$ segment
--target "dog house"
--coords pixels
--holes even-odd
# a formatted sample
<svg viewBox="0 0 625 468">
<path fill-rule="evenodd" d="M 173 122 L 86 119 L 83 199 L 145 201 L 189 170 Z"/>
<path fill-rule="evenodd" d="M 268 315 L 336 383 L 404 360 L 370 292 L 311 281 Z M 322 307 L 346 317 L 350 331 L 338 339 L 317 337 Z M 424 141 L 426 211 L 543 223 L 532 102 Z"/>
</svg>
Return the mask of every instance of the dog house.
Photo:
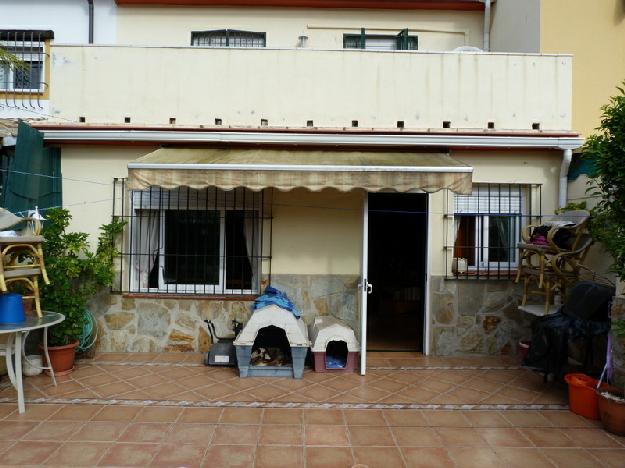
<svg viewBox="0 0 625 468">
<path fill-rule="evenodd" d="M 304 322 L 296 317 L 289 311 L 274 305 L 270 305 L 261 309 L 256 310 L 234 342 L 237 358 L 240 377 L 257 376 L 290 376 L 297 378 L 303 378 L 304 363 L 310 344 L 308 337 L 308 331 Z"/>
<path fill-rule="evenodd" d="M 353 372 L 355 367 L 356 358 L 360 348 L 359 344 L 352 329 L 341 321 L 331 316 L 321 316 L 316 318 L 310 329 L 310 334 L 312 341 L 312 351 L 314 358 L 314 368 L 316 372 Z"/>
</svg>

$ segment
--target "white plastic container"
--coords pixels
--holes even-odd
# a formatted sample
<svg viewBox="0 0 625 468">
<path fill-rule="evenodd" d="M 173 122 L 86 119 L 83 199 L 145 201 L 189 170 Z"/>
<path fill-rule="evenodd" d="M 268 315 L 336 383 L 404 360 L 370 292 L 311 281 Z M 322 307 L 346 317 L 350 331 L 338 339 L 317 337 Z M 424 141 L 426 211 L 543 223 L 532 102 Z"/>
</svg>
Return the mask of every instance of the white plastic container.
<svg viewBox="0 0 625 468">
<path fill-rule="evenodd" d="M 42 373 L 42 359 L 41 355 L 37 354 L 38 355 L 27 355 L 22 364 L 22 372 L 24 376 L 34 376 L 38 375 Z"/>
</svg>

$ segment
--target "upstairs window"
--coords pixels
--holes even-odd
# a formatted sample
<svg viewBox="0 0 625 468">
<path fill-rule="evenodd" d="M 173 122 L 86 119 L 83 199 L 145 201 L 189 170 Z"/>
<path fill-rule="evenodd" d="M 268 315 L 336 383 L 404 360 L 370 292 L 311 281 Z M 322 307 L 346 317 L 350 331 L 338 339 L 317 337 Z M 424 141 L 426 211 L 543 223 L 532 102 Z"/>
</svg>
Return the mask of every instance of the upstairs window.
<svg viewBox="0 0 625 468">
<path fill-rule="evenodd" d="M 408 29 L 404 29 L 398 35 L 389 35 L 367 34 L 363 27 L 360 34 L 344 34 L 343 43 L 344 48 L 355 49 L 382 50 L 418 50 L 418 37 L 413 35 L 409 35 Z"/>
<path fill-rule="evenodd" d="M 47 54 L 45 48 L 45 41 L 53 36 L 51 31 L 22 30 L 0 30 L 0 48 L 12 55 L 22 62 L 21 66 L 5 62 L 0 62 L 0 91 L 17 93 L 32 92 L 40 93 L 44 91 L 45 85 L 44 71 L 47 59 Z"/>
<path fill-rule="evenodd" d="M 221 30 L 201 31 L 195 31 L 191 33 L 191 45 L 198 47 L 231 47 L 254 48 L 261 48 L 266 46 L 266 32 L 256 32 L 228 29 Z"/>
</svg>

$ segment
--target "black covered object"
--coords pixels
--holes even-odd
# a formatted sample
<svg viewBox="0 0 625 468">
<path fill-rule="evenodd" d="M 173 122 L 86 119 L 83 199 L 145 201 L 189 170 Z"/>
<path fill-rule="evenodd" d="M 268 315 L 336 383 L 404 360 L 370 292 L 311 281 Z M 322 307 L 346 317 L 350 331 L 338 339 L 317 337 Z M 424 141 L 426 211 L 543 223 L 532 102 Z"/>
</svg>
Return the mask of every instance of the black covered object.
<svg viewBox="0 0 625 468">
<path fill-rule="evenodd" d="M 614 293 L 614 289 L 592 282 L 580 282 L 573 287 L 567 300 L 558 313 L 535 319 L 532 324 L 532 338 L 529 353 L 523 361 L 523 365 L 545 374 L 545 376 L 552 375 L 559 380 L 563 376 L 568 360 L 569 341 L 581 339 L 586 340 L 586 355 L 584 359 L 584 368 L 588 367 L 589 363 L 592 359 L 593 337 L 606 334 L 611 327 L 608 319 L 610 300 Z"/>
<path fill-rule="evenodd" d="M 614 288 L 604 285 L 589 281 L 580 281 L 572 288 L 562 309 L 562 313 L 570 317 L 584 320 L 603 321 L 607 321 L 609 316 L 609 308 L 610 302 L 615 293 Z"/>
</svg>

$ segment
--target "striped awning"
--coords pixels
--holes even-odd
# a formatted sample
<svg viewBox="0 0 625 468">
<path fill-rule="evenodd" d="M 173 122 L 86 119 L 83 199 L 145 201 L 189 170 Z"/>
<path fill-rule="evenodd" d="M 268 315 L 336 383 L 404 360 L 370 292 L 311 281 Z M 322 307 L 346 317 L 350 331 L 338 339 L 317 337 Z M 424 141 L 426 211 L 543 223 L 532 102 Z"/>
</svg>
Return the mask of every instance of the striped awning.
<svg viewBox="0 0 625 468">
<path fill-rule="evenodd" d="M 216 187 L 226 190 L 243 187 L 256 191 L 271 187 L 285 192 L 300 187 L 315 191 L 330 187 L 342 191 L 358 189 L 374 192 L 390 190 L 400 192 L 418 191 L 433 192 L 446 188 L 458 193 L 471 193 L 472 168 L 443 153 L 307 151 L 298 150 L 246 149 L 215 149 L 161 148 L 128 164 L 129 174 L 129 189 L 145 189 L 151 186 L 157 186 L 169 189 L 181 186 L 195 188 Z"/>
</svg>

